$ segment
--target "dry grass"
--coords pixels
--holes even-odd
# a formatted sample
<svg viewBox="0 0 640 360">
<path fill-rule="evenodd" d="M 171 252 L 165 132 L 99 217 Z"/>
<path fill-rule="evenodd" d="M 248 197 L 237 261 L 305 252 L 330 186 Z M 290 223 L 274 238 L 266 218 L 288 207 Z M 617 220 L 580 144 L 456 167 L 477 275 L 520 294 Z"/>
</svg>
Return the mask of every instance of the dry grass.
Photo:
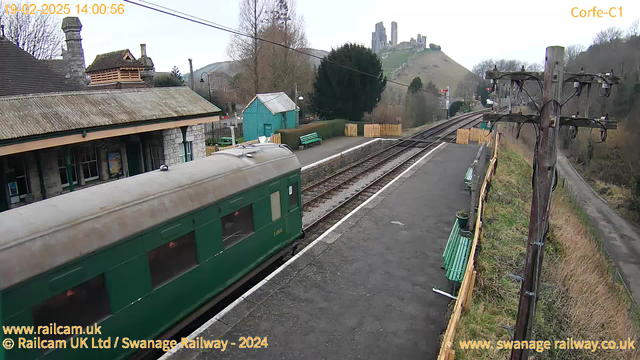
<svg viewBox="0 0 640 360">
<path fill-rule="evenodd" d="M 536 316 L 534 340 L 563 340 L 569 337 L 579 340 L 616 340 L 637 339 L 640 334 L 637 316 L 611 262 L 606 256 L 594 229 L 583 212 L 572 203 L 566 189 L 557 188 L 552 199 L 551 228 L 545 248 L 542 282 L 551 285 L 542 288 Z M 518 274 L 522 272 L 529 219 L 530 201 L 531 149 L 527 146 L 504 135 L 497 172 L 494 177 L 484 216 L 484 228 L 477 260 L 478 275 L 471 309 L 464 313 L 457 331 L 456 340 L 510 340 L 511 336 L 500 325 L 514 325 L 520 285 L 505 276 L 509 272 Z M 530 354 L 538 359 L 640 359 L 638 350 L 614 351 L 553 350 Z M 456 359 L 503 359 L 508 357 L 508 351 L 486 350 L 460 350 L 455 342 Z"/>
</svg>

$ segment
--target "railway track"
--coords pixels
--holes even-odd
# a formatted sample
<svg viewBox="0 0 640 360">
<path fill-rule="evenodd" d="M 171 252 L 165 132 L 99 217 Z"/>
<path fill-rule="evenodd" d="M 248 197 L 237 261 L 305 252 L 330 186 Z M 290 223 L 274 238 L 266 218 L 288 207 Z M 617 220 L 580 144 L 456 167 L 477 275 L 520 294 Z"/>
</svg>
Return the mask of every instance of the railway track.
<svg viewBox="0 0 640 360">
<path fill-rule="evenodd" d="M 344 169 L 330 177 L 311 184 L 303 189 L 303 220 L 306 237 L 300 241 L 301 249 L 310 243 L 387 184 L 394 178 L 419 160 L 423 155 L 449 137 L 459 128 L 467 126 L 473 126 L 481 120 L 482 113 L 464 114 L 459 118 L 422 131 L 410 137 L 399 140 L 397 144 L 382 150 Z M 321 204 L 331 200 L 343 193 L 357 181 L 377 169 L 379 174 L 366 184 L 350 192 L 348 196 L 339 199 L 339 205 L 331 207 L 322 214 L 305 223 L 305 217 Z M 389 162 L 406 154 L 400 160 L 385 167 Z M 416 145 L 424 145 L 416 149 Z"/>
</svg>

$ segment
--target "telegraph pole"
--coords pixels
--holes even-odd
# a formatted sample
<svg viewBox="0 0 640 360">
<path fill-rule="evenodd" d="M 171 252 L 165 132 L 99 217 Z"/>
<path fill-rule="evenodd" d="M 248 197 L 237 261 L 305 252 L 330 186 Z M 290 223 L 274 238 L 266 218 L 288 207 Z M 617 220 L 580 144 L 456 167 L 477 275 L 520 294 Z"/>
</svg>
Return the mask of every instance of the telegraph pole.
<svg viewBox="0 0 640 360">
<path fill-rule="evenodd" d="M 546 49 L 542 104 L 540 111 L 540 135 L 535 157 L 534 166 L 533 193 L 531 205 L 529 234 L 523 276 L 523 281 L 520 293 L 518 312 L 515 328 L 514 342 L 530 339 L 538 296 L 538 287 L 544 253 L 545 239 L 549 226 L 549 216 L 555 173 L 557 145 L 560 123 L 560 105 L 562 92 L 564 68 L 564 47 L 554 46 Z M 526 359 L 528 355 L 528 349 L 513 349 L 510 360 Z"/>
<path fill-rule="evenodd" d="M 596 128 L 606 135 L 606 129 L 617 129 L 617 123 L 612 120 L 603 122 L 586 117 L 567 117 L 561 116 L 562 105 L 574 96 L 580 96 L 583 88 L 588 88 L 587 95 L 593 84 L 601 85 L 606 96 L 610 96 L 610 85 L 620 84 L 621 79 L 611 73 L 602 74 L 572 73 L 564 73 L 564 47 L 553 46 L 546 49 L 545 66 L 544 73 L 526 72 L 524 68 L 519 72 L 500 73 L 496 68 L 487 72 L 486 78 L 491 79 L 498 93 L 498 112 L 501 108 L 500 80 L 510 80 L 512 85 L 516 84 L 521 89 L 528 80 L 542 80 L 542 103 L 536 116 L 525 116 L 520 113 L 512 113 L 510 106 L 507 114 L 484 114 L 484 120 L 494 122 L 513 122 L 520 123 L 533 122 L 538 128 L 538 137 L 534 157 L 533 192 L 530 215 L 530 222 L 523 274 L 520 279 L 522 283 L 519 298 L 518 310 L 513 341 L 521 342 L 531 340 L 535 319 L 546 237 L 549 227 L 552 193 L 557 181 L 556 163 L 559 132 L 561 126 Z M 564 82 L 573 82 L 575 92 L 568 100 L 561 101 Z M 513 349 L 509 360 L 522 360 L 528 358 L 529 349 Z"/>
</svg>

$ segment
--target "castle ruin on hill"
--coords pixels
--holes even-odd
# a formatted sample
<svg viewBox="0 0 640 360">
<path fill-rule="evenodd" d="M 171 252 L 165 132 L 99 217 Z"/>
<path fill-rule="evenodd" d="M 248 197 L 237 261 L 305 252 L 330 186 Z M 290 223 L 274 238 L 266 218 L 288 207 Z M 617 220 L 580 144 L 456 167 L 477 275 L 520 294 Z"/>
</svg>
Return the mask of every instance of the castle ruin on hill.
<svg viewBox="0 0 640 360">
<path fill-rule="evenodd" d="M 394 20 L 391 24 L 391 33 L 390 40 L 388 40 L 385 28 L 383 22 L 375 23 L 375 32 L 372 32 L 372 39 L 371 48 L 374 53 L 378 54 L 388 49 L 394 48 L 398 50 L 408 49 L 412 48 L 420 51 L 426 48 L 426 37 L 418 33 L 417 38 L 411 38 L 409 42 L 404 42 L 398 43 L 398 24 Z"/>
</svg>

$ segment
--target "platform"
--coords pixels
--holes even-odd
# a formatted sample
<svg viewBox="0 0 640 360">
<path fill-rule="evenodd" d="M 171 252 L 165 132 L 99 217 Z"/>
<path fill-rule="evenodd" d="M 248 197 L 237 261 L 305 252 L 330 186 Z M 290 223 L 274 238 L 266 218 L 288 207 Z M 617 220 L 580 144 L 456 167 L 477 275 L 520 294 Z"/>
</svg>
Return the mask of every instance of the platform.
<svg viewBox="0 0 640 360">
<path fill-rule="evenodd" d="M 342 152 L 349 149 L 373 140 L 372 138 L 339 136 L 323 140 L 321 145 L 315 145 L 303 150 L 295 150 L 294 152 L 303 167 Z"/>
<path fill-rule="evenodd" d="M 226 351 L 183 349 L 168 353 L 162 358 L 176 360 L 253 359 L 431 359 L 436 357 L 439 347 L 439 336 L 446 326 L 445 315 L 450 299 L 433 292 L 432 287 L 449 290 L 442 265 L 442 255 L 457 210 L 468 208 L 470 199 L 464 188 L 464 176 L 479 147 L 472 145 L 444 144 L 351 214 L 340 224 L 316 240 L 282 267 L 192 334 L 190 339 L 229 340 Z M 261 349 L 238 349 L 242 336 L 268 338 L 268 347 Z"/>
</svg>

